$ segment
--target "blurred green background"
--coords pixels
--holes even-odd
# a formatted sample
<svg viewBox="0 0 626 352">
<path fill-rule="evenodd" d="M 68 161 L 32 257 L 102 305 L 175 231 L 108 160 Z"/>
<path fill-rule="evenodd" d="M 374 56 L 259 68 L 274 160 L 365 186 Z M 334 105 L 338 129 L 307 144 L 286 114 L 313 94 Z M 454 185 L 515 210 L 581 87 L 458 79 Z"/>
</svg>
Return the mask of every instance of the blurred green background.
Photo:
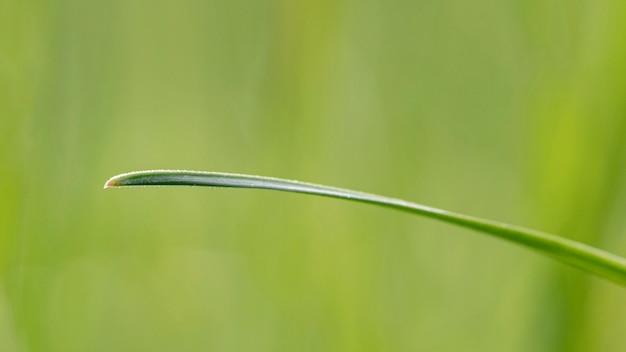
<svg viewBox="0 0 626 352">
<path fill-rule="evenodd" d="M 0 0 L 0 351 L 623 351 L 626 326 L 626 289 L 600 279 L 596 279 L 517 246 L 451 226 L 387 210 L 328 199 L 262 191 L 174 188 L 101 189 L 105 180 L 115 174 L 139 169 L 174 168 L 259 174 L 327 184 L 377 193 L 556 233 L 626 255 L 626 39 L 626 3 L 622 0 L 577 1 L 551 0 L 462 1 L 406 0 L 236 1 Z"/>
</svg>

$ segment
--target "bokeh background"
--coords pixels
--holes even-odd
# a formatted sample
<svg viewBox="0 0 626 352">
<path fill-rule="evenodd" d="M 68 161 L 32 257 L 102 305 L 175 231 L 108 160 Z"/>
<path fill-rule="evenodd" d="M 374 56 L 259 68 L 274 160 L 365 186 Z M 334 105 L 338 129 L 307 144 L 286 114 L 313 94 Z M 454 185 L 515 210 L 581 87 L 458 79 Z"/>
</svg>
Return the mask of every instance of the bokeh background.
<svg viewBox="0 0 626 352">
<path fill-rule="evenodd" d="M 180 1 L 64 0 L 0 0 L 0 351 L 624 351 L 626 324 L 626 289 L 562 265 L 523 248 L 473 232 L 389 210 L 323 198 L 263 191 L 180 188 L 101 189 L 104 181 L 115 174 L 140 169 L 169 168 L 248 173 L 298 179 L 399 197 L 438 207 L 548 231 L 626 255 L 626 3 L 622 0 L 474 0 L 320 0 L 184 0 Z"/>
</svg>

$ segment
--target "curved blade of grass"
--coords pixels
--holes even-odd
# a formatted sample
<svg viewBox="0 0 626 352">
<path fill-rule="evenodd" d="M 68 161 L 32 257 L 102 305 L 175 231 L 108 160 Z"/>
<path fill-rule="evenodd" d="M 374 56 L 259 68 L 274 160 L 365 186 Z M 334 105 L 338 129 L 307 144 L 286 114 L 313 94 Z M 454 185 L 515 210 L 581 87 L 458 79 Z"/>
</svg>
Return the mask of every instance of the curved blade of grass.
<svg viewBox="0 0 626 352">
<path fill-rule="evenodd" d="M 399 199 L 321 185 L 283 179 L 248 175 L 224 173 L 174 170 L 151 170 L 127 173 L 115 176 L 106 182 L 105 188 L 132 186 L 156 186 L 177 185 L 266 189 L 318 195 L 367 203 L 400 210 L 436 219 L 485 233 L 526 246 L 573 266 L 626 286 L 626 259 L 579 242 L 542 232 L 434 208 Z"/>
</svg>

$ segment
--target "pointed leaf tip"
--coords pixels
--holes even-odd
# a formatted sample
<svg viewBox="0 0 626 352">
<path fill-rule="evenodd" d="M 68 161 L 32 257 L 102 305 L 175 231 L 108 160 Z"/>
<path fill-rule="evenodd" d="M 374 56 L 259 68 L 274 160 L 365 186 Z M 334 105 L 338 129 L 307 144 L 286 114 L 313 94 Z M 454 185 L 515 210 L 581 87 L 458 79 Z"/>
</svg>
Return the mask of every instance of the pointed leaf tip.
<svg viewBox="0 0 626 352">
<path fill-rule="evenodd" d="M 115 177 L 112 178 L 106 181 L 103 188 L 105 189 L 110 188 L 112 188 L 116 186 L 116 181 Z"/>
</svg>

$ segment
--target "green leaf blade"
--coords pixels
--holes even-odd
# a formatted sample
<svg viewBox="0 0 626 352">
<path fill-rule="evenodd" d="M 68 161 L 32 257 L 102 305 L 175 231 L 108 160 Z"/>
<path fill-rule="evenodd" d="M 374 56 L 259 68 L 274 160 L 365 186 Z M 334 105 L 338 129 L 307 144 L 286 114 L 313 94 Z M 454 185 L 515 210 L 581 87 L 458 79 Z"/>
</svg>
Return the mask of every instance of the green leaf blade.
<svg viewBox="0 0 626 352">
<path fill-rule="evenodd" d="M 264 189 L 317 195 L 372 204 L 395 209 L 435 219 L 481 232 L 525 246 L 573 266 L 620 284 L 626 286 L 626 259 L 588 245 L 565 238 L 542 232 L 426 206 L 399 199 L 345 189 L 291 180 L 259 176 L 212 172 L 176 170 L 148 170 L 121 174 L 109 179 L 105 184 L 105 188 L 136 186 L 199 186 Z"/>
</svg>

